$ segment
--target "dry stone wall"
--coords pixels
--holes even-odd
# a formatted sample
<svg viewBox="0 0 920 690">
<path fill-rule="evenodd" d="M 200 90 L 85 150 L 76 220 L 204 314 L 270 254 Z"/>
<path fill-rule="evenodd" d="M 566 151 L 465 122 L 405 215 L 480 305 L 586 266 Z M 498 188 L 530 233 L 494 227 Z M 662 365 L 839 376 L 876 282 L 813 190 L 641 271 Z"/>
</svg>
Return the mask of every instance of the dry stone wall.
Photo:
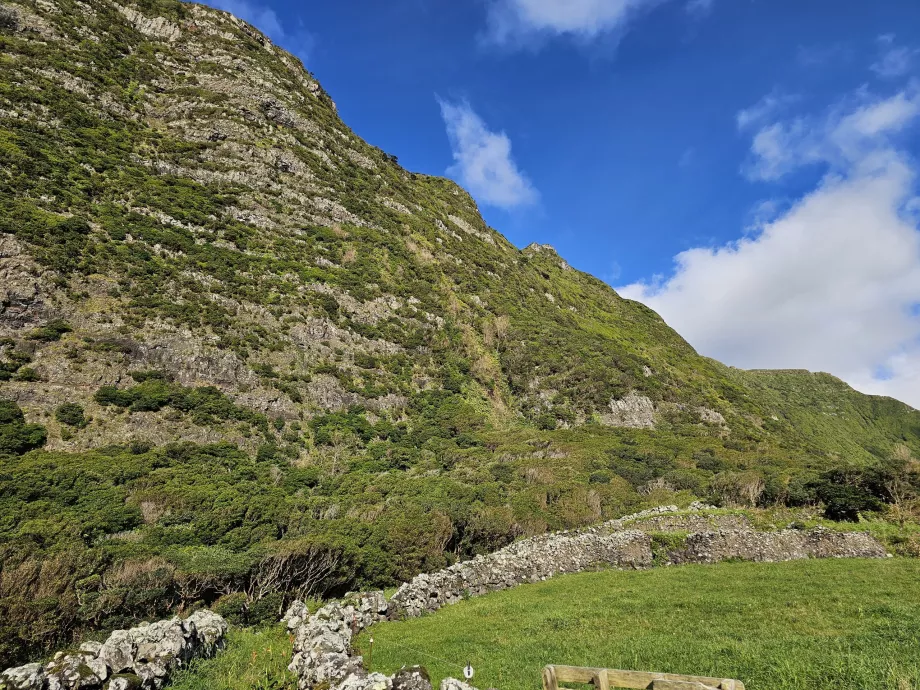
<svg viewBox="0 0 920 690">
<path fill-rule="evenodd" d="M 0 690 L 158 690 L 163 687 L 171 674 L 194 658 L 210 656 L 223 647 L 228 625 L 222 617 L 207 610 L 200 610 L 183 620 L 178 618 L 143 625 L 127 630 L 115 630 L 104 643 L 84 642 L 75 652 L 58 652 L 48 664 L 35 663 L 8 669 L 0 673 Z"/>
<path fill-rule="evenodd" d="M 749 530 L 721 530 L 696 533 L 688 535 L 685 546 L 669 555 L 672 563 L 714 563 L 730 559 L 737 559 L 760 562 L 776 562 L 810 558 L 884 558 L 887 554 L 883 546 L 869 534 L 854 532 L 837 532 L 820 528 L 807 531 L 787 530 L 772 532 L 757 532 Z"/>
<path fill-rule="evenodd" d="M 405 669 L 393 677 L 368 672 L 350 645 L 355 634 L 381 620 L 419 616 L 464 599 L 526 583 L 541 581 L 558 574 L 579 572 L 597 567 L 644 568 L 653 565 L 652 532 L 703 530 L 689 534 L 682 547 L 669 554 L 670 563 L 713 563 L 729 559 L 760 561 L 782 561 L 807 558 L 851 557 L 878 558 L 886 556 L 885 549 L 869 534 L 832 532 L 828 530 L 755 532 L 743 516 L 711 512 L 711 507 L 699 503 L 682 512 L 675 506 L 658 507 L 583 530 L 554 533 L 522 540 L 489 555 L 477 557 L 431 574 L 422 574 L 403 584 L 388 602 L 381 591 L 352 595 L 340 603 L 329 603 L 311 616 L 304 605 L 296 601 L 285 617 L 295 645 L 290 670 L 298 676 L 300 690 L 322 687 L 332 690 L 432 690 L 427 673 L 421 668 Z M 452 678 L 442 682 L 440 690 L 475 690 Z"/>
</svg>

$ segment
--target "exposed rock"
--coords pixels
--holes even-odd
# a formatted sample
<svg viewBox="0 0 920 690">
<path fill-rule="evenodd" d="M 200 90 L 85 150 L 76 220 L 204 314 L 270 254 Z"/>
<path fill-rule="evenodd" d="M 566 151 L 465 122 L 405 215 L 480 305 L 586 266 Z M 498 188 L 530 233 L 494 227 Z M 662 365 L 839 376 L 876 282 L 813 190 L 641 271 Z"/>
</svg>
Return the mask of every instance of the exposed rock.
<svg viewBox="0 0 920 690">
<path fill-rule="evenodd" d="M 709 424 L 719 425 L 722 426 L 726 424 L 726 420 L 722 414 L 709 408 L 703 407 L 698 407 L 696 410 L 699 417 L 702 422 Z"/>
<path fill-rule="evenodd" d="M 46 665 L 34 664 L 8 669 L 0 674 L 0 690 L 72 690 L 104 687 L 108 690 L 157 690 L 163 686 L 173 671 L 189 662 L 192 658 L 209 656 L 223 647 L 228 626 L 223 618 L 209 611 L 204 610 L 196 612 L 184 620 L 176 618 L 143 625 L 127 630 L 115 630 L 103 643 L 85 642 L 80 645 L 78 653 L 67 654 L 60 652 Z"/>
<path fill-rule="evenodd" d="M 697 532 L 710 531 L 718 529 L 735 530 L 747 530 L 751 528 L 750 522 L 746 516 L 738 514 L 683 514 L 671 516 L 664 515 L 638 520 L 630 524 L 630 527 L 647 533 L 658 532 Z"/>
<path fill-rule="evenodd" d="M 0 31 L 6 30 L 16 32 L 20 26 L 20 22 L 18 14 L 13 8 L 8 8 L 0 5 Z"/>
<path fill-rule="evenodd" d="M 446 678 L 441 681 L 439 690 L 477 690 L 474 687 L 462 681 L 452 678 Z"/>
<path fill-rule="evenodd" d="M 540 536 L 516 542 L 494 553 L 456 564 L 436 573 L 422 574 L 400 587 L 390 600 L 390 618 L 414 617 L 471 596 L 478 596 L 524 583 L 540 581 L 558 574 L 578 572 L 601 565 L 607 566 L 641 568 L 651 564 L 652 556 L 649 537 L 640 531 L 606 532 L 601 527 L 577 532 L 564 532 Z"/>
<path fill-rule="evenodd" d="M 810 558 L 882 558 L 886 556 L 885 548 L 873 537 L 866 533 L 838 532 L 818 528 L 809 531 L 785 530 L 774 532 L 759 532 L 748 530 L 720 530 L 689 534 L 685 546 L 670 555 L 674 563 L 714 563 L 730 559 L 738 559 L 760 562 L 776 562 Z"/>
<path fill-rule="evenodd" d="M 45 687 L 46 677 L 43 665 L 39 663 L 33 663 L 18 667 L 7 669 L 0 674 L 0 689 L 5 690 L 41 690 Z"/>
<path fill-rule="evenodd" d="M 651 399 L 633 391 L 621 399 L 611 399 L 609 405 L 610 413 L 600 415 L 600 421 L 607 426 L 633 428 L 653 428 L 655 424 L 655 408 Z"/>
<path fill-rule="evenodd" d="M 431 690 L 432 687 L 429 674 L 426 668 L 421 666 L 412 666 L 414 667 L 404 668 L 399 671 L 393 676 L 392 683 L 393 690 Z"/>
</svg>

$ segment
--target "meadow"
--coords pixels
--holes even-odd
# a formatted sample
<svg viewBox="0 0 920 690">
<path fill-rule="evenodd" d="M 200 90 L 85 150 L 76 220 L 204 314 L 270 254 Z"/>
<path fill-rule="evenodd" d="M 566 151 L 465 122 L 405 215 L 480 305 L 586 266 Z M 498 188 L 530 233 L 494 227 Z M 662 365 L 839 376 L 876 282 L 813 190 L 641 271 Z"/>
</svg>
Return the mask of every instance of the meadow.
<svg viewBox="0 0 920 690">
<path fill-rule="evenodd" d="M 461 602 L 428 617 L 376 625 L 355 642 L 367 658 L 373 636 L 372 670 L 391 673 L 406 665 L 426 665 L 435 683 L 448 676 L 461 677 L 462 667 L 470 660 L 476 671 L 474 686 L 504 690 L 537 690 L 543 665 L 552 663 L 728 677 L 743 680 L 749 690 L 846 690 L 891 688 L 903 690 L 920 686 L 920 561 L 896 558 L 883 561 L 853 560 L 800 561 L 774 564 L 734 563 L 654 569 L 641 572 L 608 571 L 573 575 Z"/>
</svg>

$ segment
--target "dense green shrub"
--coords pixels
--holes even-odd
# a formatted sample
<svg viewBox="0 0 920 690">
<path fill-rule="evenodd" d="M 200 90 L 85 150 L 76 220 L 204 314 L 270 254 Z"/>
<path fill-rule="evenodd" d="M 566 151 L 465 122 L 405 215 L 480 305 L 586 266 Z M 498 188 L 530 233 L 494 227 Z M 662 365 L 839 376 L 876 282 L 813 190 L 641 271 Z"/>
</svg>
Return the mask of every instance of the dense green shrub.
<svg viewBox="0 0 920 690">
<path fill-rule="evenodd" d="M 32 340 L 47 342 L 59 341 L 63 335 L 72 331 L 72 327 L 63 320 L 54 320 L 39 328 L 32 331 L 28 336 Z"/>
<path fill-rule="evenodd" d="M 59 422 L 66 425 L 81 428 L 85 427 L 88 423 L 84 414 L 84 409 L 81 405 L 74 403 L 64 403 L 55 410 L 55 419 Z"/>
<path fill-rule="evenodd" d="M 6 400 L 0 400 L 0 455 L 9 454 L 18 455 L 43 446 L 47 439 L 47 432 L 43 426 L 36 424 L 26 424 L 23 413 L 14 402 Z"/>
</svg>

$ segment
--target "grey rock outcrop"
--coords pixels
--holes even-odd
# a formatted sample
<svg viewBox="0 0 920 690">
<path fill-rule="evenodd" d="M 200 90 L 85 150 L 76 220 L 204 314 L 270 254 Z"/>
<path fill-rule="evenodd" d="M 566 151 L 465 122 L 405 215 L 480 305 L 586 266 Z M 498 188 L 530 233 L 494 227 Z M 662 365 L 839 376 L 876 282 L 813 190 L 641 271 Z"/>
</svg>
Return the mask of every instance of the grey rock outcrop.
<svg viewBox="0 0 920 690">
<path fill-rule="evenodd" d="M 607 426 L 631 428 L 655 428 L 655 406 L 650 398 L 632 391 L 621 399 L 611 399 L 609 403 L 610 412 L 600 415 L 601 422 Z"/>
<path fill-rule="evenodd" d="M 157 690 L 163 687 L 174 670 L 185 665 L 193 658 L 211 655 L 223 647 L 228 625 L 221 616 L 202 609 L 183 620 L 176 618 L 143 625 L 127 630 L 115 630 L 104 643 L 88 642 L 82 643 L 76 653 L 58 652 L 52 661 L 44 665 L 36 663 L 6 670 L 0 673 L 0 690 L 71 690 L 97 688 L 108 690 Z"/>
<path fill-rule="evenodd" d="M 393 677 L 393 690 L 431 690 L 432 687 L 428 670 L 421 666 L 414 666 L 412 667 L 404 668 L 397 672 Z"/>
</svg>

